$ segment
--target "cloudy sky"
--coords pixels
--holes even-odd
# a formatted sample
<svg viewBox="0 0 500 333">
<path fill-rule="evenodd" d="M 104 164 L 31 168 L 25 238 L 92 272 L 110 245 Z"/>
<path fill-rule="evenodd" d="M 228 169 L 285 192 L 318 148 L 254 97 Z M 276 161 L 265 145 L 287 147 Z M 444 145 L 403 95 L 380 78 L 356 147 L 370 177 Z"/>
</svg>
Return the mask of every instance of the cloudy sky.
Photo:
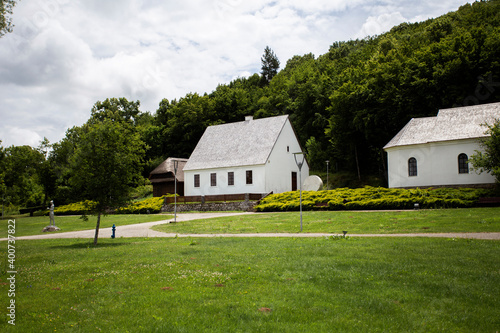
<svg viewBox="0 0 500 333">
<path fill-rule="evenodd" d="M 260 61 L 264 48 L 269 44 L 279 58 L 283 67 L 291 56 L 312 53 L 318 56 L 327 52 L 331 43 L 379 34 L 402 22 L 415 22 L 433 18 L 457 9 L 467 0 L 376 0 L 289 0 L 285 1 L 259 0 L 185 0 L 179 1 L 141 0 L 21 0 L 14 9 L 14 32 L 0 39 L 0 138 L 4 147 L 25 144 L 35 146 L 46 136 L 53 144 L 63 138 L 67 129 L 84 123 L 90 117 L 90 110 L 96 101 L 112 97 L 125 97 L 130 100 L 141 100 L 141 111 L 155 112 L 161 99 L 179 98 L 190 92 L 209 93 L 219 84 L 260 72 Z"/>
</svg>

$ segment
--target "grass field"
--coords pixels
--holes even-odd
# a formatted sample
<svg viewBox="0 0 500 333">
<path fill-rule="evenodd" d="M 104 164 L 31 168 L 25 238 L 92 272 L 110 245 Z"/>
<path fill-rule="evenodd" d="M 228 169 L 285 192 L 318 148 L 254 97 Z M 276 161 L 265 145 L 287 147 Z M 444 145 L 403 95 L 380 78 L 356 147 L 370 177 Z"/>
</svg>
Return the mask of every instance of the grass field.
<svg viewBox="0 0 500 333">
<path fill-rule="evenodd" d="M 312 239 L 210 238 L 136 239 L 103 239 L 96 248 L 87 240 L 44 240 L 16 242 L 16 327 L 9 325 L 5 314 L 0 322 L 0 332 L 439 332 L 495 332 L 500 330 L 500 241 L 406 238 L 396 239 L 382 238 Z M 0 278 L 0 300 L 4 313 L 9 302 L 7 276 L 3 268 Z M 0 265 L 7 267 L 6 242 L 1 242 Z"/>
<path fill-rule="evenodd" d="M 101 217 L 100 227 L 103 228 L 112 227 L 113 224 L 120 226 L 139 223 L 167 220 L 174 217 L 171 215 L 153 214 L 149 215 L 122 215 L 109 215 Z M 43 228 L 49 225 L 49 217 L 45 216 L 43 217 L 15 217 L 16 223 L 16 236 L 23 236 L 43 234 Z M 62 228 L 60 232 L 95 229 L 97 220 L 96 216 L 88 216 L 88 221 L 84 221 L 78 216 L 55 216 L 56 227 Z M 8 219 L 0 220 L 0 238 L 4 238 L 7 237 L 7 227 Z"/>
<path fill-rule="evenodd" d="M 500 207 L 494 208 L 454 209 L 419 210 L 415 211 L 379 211 L 361 212 L 357 211 L 329 212 L 303 212 L 303 232 L 340 233 L 344 230 L 351 234 L 374 233 L 378 234 L 399 233 L 426 233 L 449 232 L 500 232 Z M 298 212 L 286 212 L 284 213 L 261 213 L 254 215 L 235 216 L 206 220 L 191 221 L 174 224 L 166 224 L 154 226 L 154 230 L 172 233 L 285 233 L 300 232 L 300 216 Z"/>
</svg>

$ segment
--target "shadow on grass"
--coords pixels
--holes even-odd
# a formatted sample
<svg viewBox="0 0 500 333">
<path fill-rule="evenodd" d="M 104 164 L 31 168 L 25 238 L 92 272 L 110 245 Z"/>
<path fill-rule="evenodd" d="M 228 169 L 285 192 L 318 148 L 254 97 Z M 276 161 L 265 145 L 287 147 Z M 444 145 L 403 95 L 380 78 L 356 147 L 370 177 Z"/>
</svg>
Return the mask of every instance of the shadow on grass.
<svg viewBox="0 0 500 333">
<path fill-rule="evenodd" d="M 74 243 L 75 244 L 65 245 L 57 245 L 50 247 L 53 249 L 78 249 L 99 248 L 109 248 L 118 247 L 123 245 L 127 245 L 128 243 L 123 242 L 111 243 L 99 243 L 96 245 L 94 245 L 92 240 L 92 242 Z"/>
</svg>

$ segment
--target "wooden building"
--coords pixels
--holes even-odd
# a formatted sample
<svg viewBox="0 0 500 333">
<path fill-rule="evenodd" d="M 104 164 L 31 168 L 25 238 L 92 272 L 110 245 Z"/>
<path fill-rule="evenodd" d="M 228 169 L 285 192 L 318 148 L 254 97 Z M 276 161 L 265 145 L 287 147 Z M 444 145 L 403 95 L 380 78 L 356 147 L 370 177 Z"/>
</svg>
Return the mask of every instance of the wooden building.
<svg viewBox="0 0 500 333">
<path fill-rule="evenodd" d="M 177 180 L 177 194 L 183 197 L 184 193 L 184 174 L 183 169 L 185 165 L 188 160 L 181 158 L 173 158 L 169 157 L 163 162 L 150 173 L 149 179 L 153 186 L 153 197 L 160 197 L 166 194 L 175 194 L 175 178 L 174 161 L 178 161 L 177 174 L 176 172 Z"/>
</svg>

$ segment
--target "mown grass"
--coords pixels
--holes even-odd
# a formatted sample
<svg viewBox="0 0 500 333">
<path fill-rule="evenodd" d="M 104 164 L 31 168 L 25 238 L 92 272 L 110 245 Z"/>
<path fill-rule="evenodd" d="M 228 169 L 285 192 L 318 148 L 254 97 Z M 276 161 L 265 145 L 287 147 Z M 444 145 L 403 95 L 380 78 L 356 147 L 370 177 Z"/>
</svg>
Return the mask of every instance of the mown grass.
<svg viewBox="0 0 500 333">
<path fill-rule="evenodd" d="M 171 215 L 152 214 L 150 215 L 107 215 L 101 217 L 100 227 L 103 228 L 112 227 L 113 223 L 117 226 L 164 220 L 167 220 L 174 217 Z M 15 235 L 18 236 L 23 236 L 43 234 L 43 228 L 49 225 L 50 219 L 46 216 L 40 216 L 38 217 L 15 217 L 16 224 Z M 55 220 L 56 226 L 60 228 L 60 232 L 76 231 L 81 230 L 95 229 L 97 220 L 97 216 L 88 216 L 88 221 L 85 221 L 78 216 L 55 216 Z M 7 227 L 8 219 L 0 220 L 0 238 L 4 238 L 7 237 Z"/>
<path fill-rule="evenodd" d="M 16 242 L 16 327 L 8 326 L 6 315 L 0 322 L 0 332 L 280 332 L 495 332 L 500 328 L 498 309 L 500 301 L 500 242 L 456 239 L 385 238 L 377 239 L 351 238 L 335 240 L 324 238 L 305 239 L 215 238 L 178 238 L 174 239 L 103 239 L 96 248 L 88 240 L 44 240 Z M 1 306 L 8 306 L 6 274 L 3 269 L 0 275 Z M 7 266 L 6 242 L 1 242 L 0 265 Z"/>
<path fill-rule="evenodd" d="M 384 234 L 393 233 L 427 233 L 450 232 L 500 232 L 500 208 L 446 209 L 409 211 L 379 211 L 361 212 L 357 211 L 341 212 L 303 212 L 303 233 L 342 233 L 345 229 L 349 234 L 380 233 Z M 171 233 L 270 233 L 293 233 L 300 232 L 300 216 L 298 212 L 284 212 L 282 213 L 263 213 L 184 222 L 173 224 L 165 224 L 154 226 L 154 230 Z"/>
</svg>

